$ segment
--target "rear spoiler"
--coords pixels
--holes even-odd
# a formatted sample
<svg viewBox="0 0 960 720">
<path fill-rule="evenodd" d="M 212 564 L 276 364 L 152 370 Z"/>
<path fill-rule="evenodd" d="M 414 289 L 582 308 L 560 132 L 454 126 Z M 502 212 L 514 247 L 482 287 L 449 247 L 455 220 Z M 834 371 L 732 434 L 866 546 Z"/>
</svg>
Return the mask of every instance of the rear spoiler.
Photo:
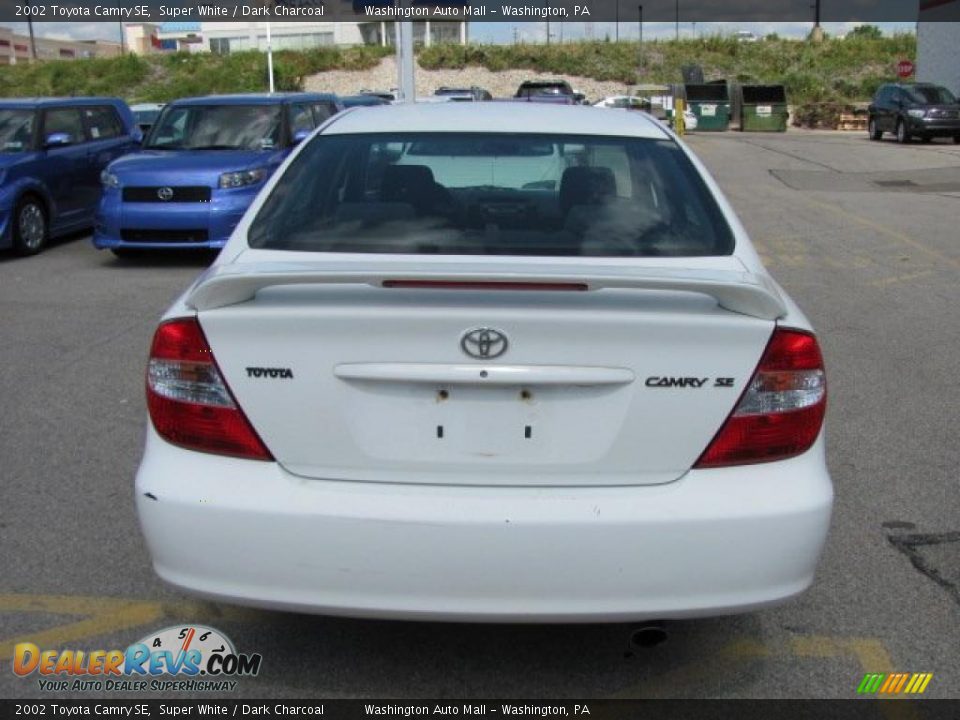
<svg viewBox="0 0 960 720">
<path fill-rule="evenodd" d="M 379 287 L 408 284 L 482 283 L 491 286 L 501 285 L 506 289 L 520 284 L 536 291 L 538 285 L 581 286 L 573 289 L 622 289 L 689 292 L 708 295 L 727 310 L 762 319 L 775 320 L 786 315 L 786 305 L 770 277 L 744 271 L 596 266 L 549 265 L 508 269 L 502 264 L 473 262 L 447 263 L 408 262 L 390 260 L 361 265 L 356 263 L 289 263 L 283 262 L 239 263 L 212 267 L 198 278 L 185 297 L 186 306 L 199 311 L 225 307 L 252 300 L 260 290 L 271 287 L 334 284 L 365 284 Z"/>
</svg>

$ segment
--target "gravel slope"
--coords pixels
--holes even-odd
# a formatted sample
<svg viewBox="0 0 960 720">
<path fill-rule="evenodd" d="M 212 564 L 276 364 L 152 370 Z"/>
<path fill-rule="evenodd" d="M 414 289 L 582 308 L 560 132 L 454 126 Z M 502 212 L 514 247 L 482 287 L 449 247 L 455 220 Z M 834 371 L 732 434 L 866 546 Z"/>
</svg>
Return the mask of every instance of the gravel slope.
<svg viewBox="0 0 960 720">
<path fill-rule="evenodd" d="M 536 71 L 513 69 L 495 73 L 481 67 L 469 67 L 464 69 L 424 70 L 418 66 L 416 70 L 416 83 L 418 96 L 432 95 L 436 88 L 442 86 L 468 87 L 474 85 L 484 87 L 496 97 L 512 96 L 521 82 L 525 80 L 540 77 Z M 334 92 L 339 95 L 352 95 L 363 89 L 389 89 L 397 86 L 397 66 L 394 58 L 386 58 L 376 67 L 366 71 L 330 71 L 310 76 L 305 80 L 305 90 L 310 91 Z M 597 80 L 567 75 L 559 75 L 575 89 L 586 94 L 587 98 L 593 101 L 612 95 L 625 94 L 630 86 L 618 82 Z"/>
</svg>

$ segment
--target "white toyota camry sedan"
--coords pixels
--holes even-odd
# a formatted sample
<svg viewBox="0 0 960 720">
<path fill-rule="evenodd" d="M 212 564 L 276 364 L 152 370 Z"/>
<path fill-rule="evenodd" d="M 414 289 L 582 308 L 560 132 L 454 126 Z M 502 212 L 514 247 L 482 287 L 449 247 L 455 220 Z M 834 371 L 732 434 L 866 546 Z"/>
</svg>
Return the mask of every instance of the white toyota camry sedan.
<svg viewBox="0 0 960 720">
<path fill-rule="evenodd" d="M 228 602 L 327 614 L 476 621 L 584 622 L 674 618 L 740 612 L 783 602 L 810 586 L 829 529 L 833 492 L 824 456 L 825 373 L 819 345 L 807 319 L 765 270 L 729 203 L 696 157 L 662 125 L 642 114 L 537 104 L 445 104 L 353 109 L 332 118 L 300 146 L 263 188 L 218 259 L 165 313 L 153 339 L 147 372 L 148 427 L 145 452 L 136 480 L 138 513 L 157 573 L 175 587 Z"/>
</svg>

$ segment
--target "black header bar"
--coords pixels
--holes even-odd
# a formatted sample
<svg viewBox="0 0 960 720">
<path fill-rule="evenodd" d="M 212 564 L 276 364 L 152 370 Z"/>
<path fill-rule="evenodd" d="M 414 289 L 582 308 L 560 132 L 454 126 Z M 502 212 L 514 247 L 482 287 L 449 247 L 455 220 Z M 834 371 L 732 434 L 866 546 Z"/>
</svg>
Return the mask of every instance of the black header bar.
<svg viewBox="0 0 960 720">
<path fill-rule="evenodd" d="M 813 0 L 551 0 L 357 0 L 67 0 L 60 2 L 45 0 L 0 0 L 0 22 L 32 21 L 37 22 L 97 22 L 236 21 L 375 22 L 401 20 L 438 20 L 484 22 L 638 22 L 642 13 L 642 22 L 810 22 L 814 20 Z M 821 22 L 881 22 L 960 21 L 960 0 L 822 0 L 820 6 Z"/>
</svg>

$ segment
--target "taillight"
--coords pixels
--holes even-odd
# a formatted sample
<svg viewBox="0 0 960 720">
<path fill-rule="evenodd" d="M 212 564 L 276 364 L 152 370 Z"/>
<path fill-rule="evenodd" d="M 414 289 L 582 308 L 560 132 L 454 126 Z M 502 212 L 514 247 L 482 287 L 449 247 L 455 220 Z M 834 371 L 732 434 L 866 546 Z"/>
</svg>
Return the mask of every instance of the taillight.
<svg viewBox="0 0 960 720">
<path fill-rule="evenodd" d="M 708 468 L 775 461 L 798 455 L 809 449 L 820 432 L 826 408 L 826 381 L 820 348 L 814 335 L 800 330 L 777 328 L 770 340 L 751 380 L 733 412 L 696 463 L 694 468 Z"/>
<path fill-rule="evenodd" d="M 236 403 L 216 364 L 213 354 L 196 318 L 169 320 L 161 324 L 154 335 L 147 371 L 147 402 L 150 418 L 159 435 L 171 443 L 190 449 L 250 459 L 274 460 Z"/>
</svg>

